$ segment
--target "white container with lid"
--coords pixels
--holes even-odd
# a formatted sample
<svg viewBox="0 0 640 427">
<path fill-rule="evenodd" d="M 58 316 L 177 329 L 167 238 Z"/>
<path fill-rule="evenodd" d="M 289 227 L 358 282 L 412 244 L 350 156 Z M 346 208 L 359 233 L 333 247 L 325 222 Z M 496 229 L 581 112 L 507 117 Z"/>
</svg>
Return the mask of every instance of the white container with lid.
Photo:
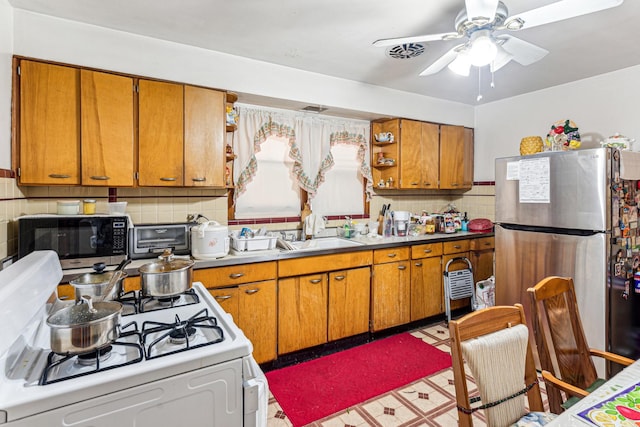
<svg viewBox="0 0 640 427">
<path fill-rule="evenodd" d="M 80 212 L 80 200 L 65 201 L 67 200 L 58 200 L 57 203 L 57 215 L 78 215 Z"/>
</svg>

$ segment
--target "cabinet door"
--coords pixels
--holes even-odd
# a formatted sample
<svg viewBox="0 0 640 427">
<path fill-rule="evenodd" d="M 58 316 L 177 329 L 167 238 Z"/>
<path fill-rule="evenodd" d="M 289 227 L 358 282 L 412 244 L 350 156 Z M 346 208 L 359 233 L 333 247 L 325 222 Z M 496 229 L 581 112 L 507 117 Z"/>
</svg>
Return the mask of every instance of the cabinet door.
<svg viewBox="0 0 640 427">
<path fill-rule="evenodd" d="M 19 178 L 21 184 L 64 185 L 76 185 L 80 183 L 80 76 L 79 69 L 24 60 L 20 64 L 20 81 Z"/>
<path fill-rule="evenodd" d="M 372 331 L 379 331 L 390 327 L 408 323 L 410 320 L 410 274 L 409 261 L 391 262 L 390 263 L 373 265 L 372 294 Z"/>
<path fill-rule="evenodd" d="M 327 273 L 281 279 L 278 282 L 278 355 L 322 344 L 327 342 L 327 306 L 328 300 Z"/>
<path fill-rule="evenodd" d="M 139 80 L 139 142 L 138 165 L 139 178 L 138 185 L 143 186 L 183 186 L 183 86 L 178 84 L 143 80 Z"/>
<path fill-rule="evenodd" d="M 463 187 L 471 189 L 473 184 L 474 170 L 474 130 L 470 128 L 464 128 L 464 149 L 463 182 Z"/>
<path fill-rule="evenodd" d="M 423 179 L 422 178 L 423 160 L 422 151 L 422 123 L 418 121 L 406 120 L 402 120 L 401 123 L 400 162 L 400 189 L 415 189 L 422 188 Z"/>
<path fill-rule="evenodd" d="M 422 188 L 427 189 L 437 189 L 439 185 L 440 175 L 439 169 L 440 137 L 440 126 L 432 123 L 422 123 L 421 129 L 422 141 Z"/>
<path fill-rule="evenodd" d="M 328 319 L 328 340 L 331 341 L 367 332 L 369 328 L 370 300 L 370 267 L 361 268 L 329 273 L 329 296 Z"/>
<path fill-rule="evenodd" d="M 81 70 L 81 145 L 82 185 L 101 186 L 133 186 L 134 164 L 134 125 L 133 78 L 86 70 Z"/>
<path fill-rule="evenodd" d="M 487 237 L 471 240 L 471 246 L 470 259 L 473 265 L 474 277 L 475 282 L 488 279 L 490 276 L 494 275 L 494 237 Z"/>
<path fill-rule="evenodd" d="M 461 189 L 470 188 L 470 185 L 466 187 L 465 178 L 465 148 L 464 129 L 462 126 L 440 125 L 440 189 Z"/>
<path fill-rule="evenodd" d="M 239 318 L 239 306 L 238 287 L 230 287 L 228 288 L 220 288 L 208 289 L 209 292 L 225 311 L 231 315 L 236 323 L 238 322 Z"/>
<path fill-rule="evenodd" d="M 271 280 L 262 282 L 242 285 L 238 287 L 239 295 L 239 314 L 237 318 L 237 324 L 242 330 L 253 345 L 253 356 L 258 363 L 262 363 L 276 359 L 277 321 L 277 317 L 276 306 L 277 302 L 276 291 L 276 280 Z"/>
<path fill-rule="evenodd" d="M 459 253 L 452 253 L 443 255 L 442 260 L 442 268 L 443 273 L 449 260 L 456 258 L 463 257 L 469 258 L 469 252 L 461 252 Z M 462 298 L 464 299 L 455 300 L 451 301 L 450 306 L 452 310 L 464 307 L 470 305 L 470 298 Z M 448 271 L 455 271 L 469 268 L 468 264 L 464 261 L 454 261 L 449 266 Z M 476 281 L 477 282 L 474 274 L 474 285 Z M 459 241 L 462 242 L 467 242 L 467 246 L 469 241 Z"/>
<path fill-rule="evenodd" d="M 184 86 L 185 113 L 184 120 L 184 163 L 185 167 L 184 186 L 194 186 L 225 187 L 225 167 L 226 159 L 224 139 L 225 135 L 225 93 L 209 89 L 190 86 Z"/>
<path fill-rule="evenodd" d="M 423 319 L 432 316 L 440 314 L 444 312 L 443 301 L 443 290 L 442 259 L 439 255 L 432 257 L 412 260 L 411 269 L 411 321 Z"/>
</svg>

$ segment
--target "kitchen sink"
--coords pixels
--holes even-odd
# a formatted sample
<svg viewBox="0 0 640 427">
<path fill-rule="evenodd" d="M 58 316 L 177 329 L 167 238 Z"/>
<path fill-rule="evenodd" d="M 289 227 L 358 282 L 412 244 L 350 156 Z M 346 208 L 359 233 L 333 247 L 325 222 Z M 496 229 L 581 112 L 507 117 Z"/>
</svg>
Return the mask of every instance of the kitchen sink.
<svg viewBox="0 0 640 427">
<path fill-rule="evenodd" d="M 305 241 L 289 242 L 295 249 L 291 249 L 296 251 L 313 250 L 321 250 L 342 248 L 355 247 L 363 245 L 363 243 L 358 242 L 337 237 L 327 237 L 325 238 L 318 238 Z"/>
</svg>

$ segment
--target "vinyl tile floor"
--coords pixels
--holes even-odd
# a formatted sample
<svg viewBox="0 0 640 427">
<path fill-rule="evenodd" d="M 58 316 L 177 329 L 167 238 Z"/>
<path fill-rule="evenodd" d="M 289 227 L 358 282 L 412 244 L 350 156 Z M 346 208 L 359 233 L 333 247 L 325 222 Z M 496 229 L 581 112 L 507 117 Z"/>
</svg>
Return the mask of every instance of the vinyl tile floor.
<svg viewBox="0 0 640 427">
<path fill-rule="evenodd" d="M 457 427 L 458 421 L 455 400 L 455 393 L 452 368 L 448 368 L 401 387 L 309 424 L 309 427 Z M 449 331 L 443 322 L 411 331 L 413 335 L 450 354 Z M 270 393 L 267 427 L 292 427 L 291 423 L 274 397 Z M 484 415 L 479 411 L 474 414 L 474 426 L 482 427 L 486 426 Z M 544 382 L 540 379 L 542 396 L 546 409 L 547 403 Z M 473 394 L 476 390 L 473 380 L 468 378 L 469 393 Z"/>
</svg>

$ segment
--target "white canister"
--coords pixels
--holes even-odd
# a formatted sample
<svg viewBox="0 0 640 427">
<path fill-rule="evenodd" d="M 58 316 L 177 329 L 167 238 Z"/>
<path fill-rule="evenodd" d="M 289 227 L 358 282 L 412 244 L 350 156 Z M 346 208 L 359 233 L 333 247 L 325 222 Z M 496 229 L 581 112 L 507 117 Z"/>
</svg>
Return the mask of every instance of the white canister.
<svg viewBox="0 0 640 427">
<path fill-rule="evenodd" d="M 75 200 L 71 201 L 59 200 L 57 203 L 57 215 L 78 215 L 80 212 L 80 200 Z"/>
<path fill-rule="evenodd" d="M 215 221 L 209 221 L 196 225 L 191 228 L 191 250 L 192 256 L 196 259 L 213 259 L 223 257 L 229 253 L 230 243 L 230 239 L 228 233 L 228 227 L 221 225 Z"/>
</svg>

